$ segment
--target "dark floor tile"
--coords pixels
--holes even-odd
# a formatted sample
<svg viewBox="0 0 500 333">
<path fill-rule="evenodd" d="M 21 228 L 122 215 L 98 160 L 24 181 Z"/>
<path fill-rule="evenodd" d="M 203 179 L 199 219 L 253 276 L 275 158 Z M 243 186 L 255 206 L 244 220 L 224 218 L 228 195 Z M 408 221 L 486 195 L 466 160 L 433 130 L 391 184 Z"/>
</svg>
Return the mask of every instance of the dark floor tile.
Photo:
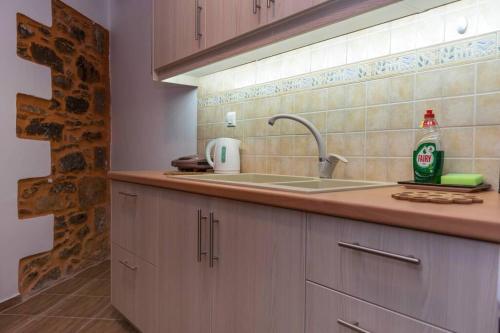
<svg viewBox="0 0 500 333">
<path fill-rule="evenodd" d="M 0 333 L 8 333 L 15 332 L 19 329 L 18 328 L 25 324 L 30 317 L 29 317 L 25 315 L 0 315 Z"/>
<path fill-rule="evenodd" d="M 66 333 L 75 332 L 84 326 L 89 323 L 90 319 L 70 318 L 52 317 L 40 317 L 34 319 L 28 324 L 15 332 L 24 333 Z"/>
<path fill-rule="evenodd" d="M 98 319 L 92 321 L 86 326 L 81 330 L 80 329 L 79 333 L 134 333 L 141 333 L 137 329 L 132 326 L 129 322 L 120 320 L 121 321 L 111 320 L 104 320 Z"/>
<path fill-rule="evenodd" d="M 92 296 L 100 296 L 102 297 L 111 295 L 111 285 L 110 280 L 101 280 L 93 279 L 95 280 L 90 280 L 84 287 L 75 292 L 75 295 Z"/>
<path fill-rule="evenodd" d="M 111 261 L 107 260 L 101 263 L 91 267 L 80 273 L 75 277 L 77 278 L 92 279 L 104 273 L 110 269 L 110 262 Z"/>
<path fill-rule="evenodd" d="M 109 319 L 122 320 L 126 320 L 126 318 L 117 310 L 111 304 L 105 308 L 102 312 L 97 315 L 98 318 L 101 319 Z"/>
<path fill-rule="evenodd" d="M 22 298 L 19 294 L 18 296 L 12 298 L 8 300 L 1 303 L 0 304 L 0 312 L 1 312 L 16 305 L 21 303 L 22 302 Z"/>
<path fill-rule="evenodd" d="M 108 270 L 96 276 L 94 279 L 99 279 L 110 280 L 111 278 L 111 270 Z"/>
<path fill-rule="evenodd" d="M 77 296 L 67 296 L 62 302 L 53 308 L 49 310 L 48 315 L 53 316 L 72 317 L 89 318 L 93 318 L 99 313 L 103 311 L 110 303 L 110 297 L 99 297 Z"/>
<path fill-rule="evenodd" d="M 29 299 L 25 302 L 12 308 L 5 310 L 2 314 L 22 314 L 35 315 L 40 313 L 48 309 L 64 298 L 67 295 L 47 294 L 39 294 Z"/>
<path fill-rule="evenodd" d="M 91 281 L 90 279 L 71 278 L 71 279 L 65 281 L 55 286 L 50 288 L 43 293 L 45 294 L 71 294 L 83 287 L 83 286 Z"/>
</svg>

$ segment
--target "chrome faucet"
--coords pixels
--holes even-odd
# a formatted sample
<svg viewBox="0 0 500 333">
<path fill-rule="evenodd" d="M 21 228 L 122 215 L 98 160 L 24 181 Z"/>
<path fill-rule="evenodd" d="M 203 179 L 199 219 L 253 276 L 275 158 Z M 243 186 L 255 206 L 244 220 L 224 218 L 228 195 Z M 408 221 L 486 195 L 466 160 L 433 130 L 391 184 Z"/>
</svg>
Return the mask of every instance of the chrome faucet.
<svg viewBox="0 0 500 333">
<path fill-rule="evenodd" d="M 319 178 L 331 178 L 334 170 L 339 160 L 347 164 L 348 160 L 341 156 L 336 154 L 327 154 L 326 150 L 325 143 L 318 130 L 310 121 L 301 117 L 293 115 L 285 114 L 279 114 L 267 120 L 269 125 L 273 126 L 277 119 L 288 119 L 296 121 L 302 124 L 309 129 L 309 130 L 315 138 L 318 145 L 319 159 Z"/>
</svg>

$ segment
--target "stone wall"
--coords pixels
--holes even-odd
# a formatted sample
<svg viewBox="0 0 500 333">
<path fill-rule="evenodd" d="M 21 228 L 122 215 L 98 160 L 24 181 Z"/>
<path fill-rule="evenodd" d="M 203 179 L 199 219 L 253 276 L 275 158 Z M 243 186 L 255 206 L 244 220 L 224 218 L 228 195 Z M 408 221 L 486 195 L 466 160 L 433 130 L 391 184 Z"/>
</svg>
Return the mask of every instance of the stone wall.
<svg viewBox="0 0 500 333">
<path fill-rule="evenodd" d="M 21 14 L 17 15 L 17 55 L 31 62 L 50 67 L 52 80 L 52 100 L 21 94 L 17 95 L 17 118 L 16 131 L 19 138 L 51 141 L 51 176 L 19 180 L 18 189 L 18 209 L 20 218 L 29 218 L 54 213 L 54 248 L 50 251 L 25 258 L 20 261 L 19 289 L 22 294 L 42 288 L 63 277 L 109 256 L 109 195 L 106 177 L 108 168 L 110 133 L 109 58 L 109 35 L 108 31 L 60 1 L 52 0 L 52 27 L 45 26 Z"/>
</svg>

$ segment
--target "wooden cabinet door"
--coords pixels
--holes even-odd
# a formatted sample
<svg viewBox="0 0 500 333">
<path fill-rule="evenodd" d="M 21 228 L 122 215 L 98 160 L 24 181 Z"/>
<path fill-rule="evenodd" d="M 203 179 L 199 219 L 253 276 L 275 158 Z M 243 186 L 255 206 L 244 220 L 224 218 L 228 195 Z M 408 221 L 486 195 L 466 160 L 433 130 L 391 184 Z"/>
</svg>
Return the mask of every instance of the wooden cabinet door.
<svg viewBox="0 0 500 333">
<path fill-rule="evenodd" d="M 313 1 L 319 1 L 317 0 L 264 0 L 268 11 L 268 22 L 276 21 L 290 16 L 296 14 L 309 8 L 313 6 Z"/>
<path fill-rule="evenodd" d="M 267 20 L 266 0 L 238 0 L 237 11 L 237 34 L 241 35 L 256 29 L 266 24 Z"/>
<path fill-rule="evenodd" d="M 201 50 L 205 47 L 205 40 L 204 36 L 205 32 L 205 0 L 154 0 L 154 17 L 155 69 L 195 53 Z"/>
<path fill-rule="evenodd" d="M 158 268 L 139 258 L 137 258 L 135 263 L 136 271 L 136 283 L 134 297 L 134 308 L 135 316 L 134 325 L 144 333 L 155 333 L 159 332 L 158 327 Z"/>
<path fill-rule="evenodd" d="M 238 4 L 239 0 L 211 0 L 207 2 L 206 9 L 206 35 L 205 33 L 206 40 L 206 46 L 207 48 L 218 44 L 237 36 L 237 24 Z"/>
<path fill-rule="evenodd" d="M 135 272 L 125 265 L 127 265 L 133 268 L 136 263 L 133 255 L 114 243 L 113 242 L 111 253 L 111 302 L 116 309 L 132 322 L 136 319 L 134 301 L 135 296 L 136 280 Z"/>
<path fill-rule="evenodd" d="M 158 256 L 158 242 L 159 204 L 160 190 L 153 187 L 121 182 L 113 182 L 112 187 L 112 241 L 141 258 L 157 266 Z"/>
<path fill-rule="evenodd" d="M 212 332 L 223 333 L 303 333 L 305 312 L 305 215 L 299 212 L 227 200 L 213 200 L 214 219 L 219 221 L 214 226 L 214 256 L 218 258 L 210 270 L 215 273 L 212 324 Z"/>
<path fill-rule="evenodd" d="M 137 215 L 137 207 L 138 193 L 135 192 L 132 184 L 113 181 L 112 186 L 111 204 L 112 210 L 111 235 L 111 240 L 125 249 L 127 249 L 132 252 L 135 250 L 135 239 L 134 235 L 135 219 Z"/>
<path fill-rule="evenodd" d="M 211 301 L 210 278 L 208 270 L 206 255 L 197 256 L 199 252 L 206 253 L 206 235 L 209 204 L 208 198 L 182 192 L 164 190 L 162 193 L 161 206 L 162 221 L 160 227 L 160 275 L 159 279 L 160 315 L 160 332 L 174 332 L 205 333 L 209 331 Z M 202 219 L 198 221 L 198 212 L 201 212 Z"/>
</svg>

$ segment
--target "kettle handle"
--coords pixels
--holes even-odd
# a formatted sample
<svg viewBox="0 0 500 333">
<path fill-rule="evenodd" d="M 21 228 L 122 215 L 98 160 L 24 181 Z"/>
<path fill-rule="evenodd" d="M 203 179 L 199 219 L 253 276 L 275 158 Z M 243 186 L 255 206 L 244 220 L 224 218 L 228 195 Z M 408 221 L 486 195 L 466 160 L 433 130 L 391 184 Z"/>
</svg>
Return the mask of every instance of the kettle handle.
<svg viewBox="0 0 500 333">
<path fill-rule="evenodd" d="M 215 146 L 217 140 L 213 139 L 209 141 L 206 147 L 205 153 L 205 157 L 208 163 L 212 168 L 214 167 L 214 163 L 212 159 L 211 158 L 211 151 L 214 146 Z"/>
</svg>

